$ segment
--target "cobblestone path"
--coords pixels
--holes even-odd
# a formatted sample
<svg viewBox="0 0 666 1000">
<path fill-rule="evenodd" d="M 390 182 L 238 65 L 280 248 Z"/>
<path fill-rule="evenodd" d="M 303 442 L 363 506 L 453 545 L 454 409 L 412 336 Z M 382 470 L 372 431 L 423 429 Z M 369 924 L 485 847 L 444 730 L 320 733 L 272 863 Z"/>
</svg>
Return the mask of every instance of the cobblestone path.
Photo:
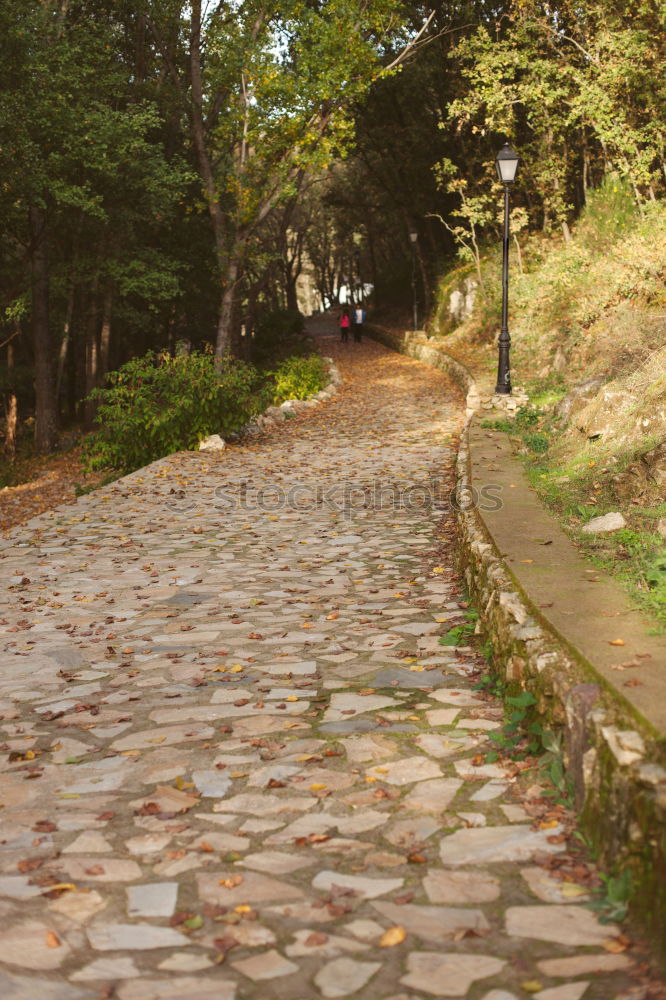
<svg viewBox="0 0 666 1000">
<path fill-rule="evenodd" d="M 167 1000 L 315 1000 L 350 996 L 368 1000 L 421 1000 L 432 996 L 486 1000 L 610 1000 L 627 994 L 631 953 L 615 925 L 602 925 L 584 904 L 588 869 L 568 856 L 557 809 L 546 812 L 535 775 L 525 780 L 516 767 L 485 763 L 488 732 L 500 726 L 501 707 L 472 684 L 479 663 L 471 649 L 442 646 L 438 638 L 461 618 L 461 597 L 450 565 L 443 565 L 437 524 L 448 516 L 428 503 L 452 463 L 451 438 L 461 427 L 462 402 L 442 374 L 369 343 L 338 351 L 345 382 L 336 399 L 289 420 L 265 438 L 221 453 L 179 454 L 27 524 L 0 551 L 2 569 L 0 707 L 3 766 L 0 784 L 0 996 L 5 1000 Z"/>
</svg>

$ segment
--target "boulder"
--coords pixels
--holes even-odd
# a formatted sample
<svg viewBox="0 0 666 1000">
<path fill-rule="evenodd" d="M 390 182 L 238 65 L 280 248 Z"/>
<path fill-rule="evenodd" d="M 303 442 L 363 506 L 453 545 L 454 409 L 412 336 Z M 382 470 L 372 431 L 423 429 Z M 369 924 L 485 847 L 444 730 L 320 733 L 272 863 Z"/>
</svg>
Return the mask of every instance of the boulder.
<svg viewBox="0 0 666 1000">
<path fill-rule="evenodd" d="M 593 534 L 608 533 L 616 531 L 626 527 L 627 523 L 621 513 L 617 512 L 612 512 L 605 515 L 594 518 L 582 527 L 583 533 Z"/>
<path fill-rule="evenodd" d="M 556 405 L 556 414 L 567 422 L 570 420 L 573 415 L 582 409 L 593 400 L 606 380 L 603 376 L 598 376 L 586 380 L 574 386 L 560 402 Z"/>
<path fill-rule="evenodd" d="M 199 443 L 199 451 L 221 451 L 225 449 L 226 445 L 225 441 L 218 434 L 214 434 L 202 439 Z"/>
<path fill-rule="evenodd" d="M 622 415 L 627 413 L 638 404 L 638 398 L 630 392 L 620 389 L 605 389 L 598 393 L 592 401 L 577 414 L 575 424 L 579 431 L 591 440 L 601 437 L 616 435 L 618 428 L 622 421 Z"/>
</svg>

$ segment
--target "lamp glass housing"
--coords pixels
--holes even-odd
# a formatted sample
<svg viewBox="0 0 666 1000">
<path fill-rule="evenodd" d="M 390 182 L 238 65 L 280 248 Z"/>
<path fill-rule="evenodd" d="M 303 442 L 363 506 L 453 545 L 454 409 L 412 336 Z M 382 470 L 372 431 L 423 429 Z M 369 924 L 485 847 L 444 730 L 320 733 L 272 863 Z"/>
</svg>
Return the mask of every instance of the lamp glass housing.
<svg viewBox="0 0 666 1000">
<path fill-rule="evenodd" d="M 506 143 L 498 153 L 495 162 L 497 172 L 499 180 L 505 184 L 512 184 L 515 178 L 519 161 L 519 157 L 509 145 Z"/>
</svg>

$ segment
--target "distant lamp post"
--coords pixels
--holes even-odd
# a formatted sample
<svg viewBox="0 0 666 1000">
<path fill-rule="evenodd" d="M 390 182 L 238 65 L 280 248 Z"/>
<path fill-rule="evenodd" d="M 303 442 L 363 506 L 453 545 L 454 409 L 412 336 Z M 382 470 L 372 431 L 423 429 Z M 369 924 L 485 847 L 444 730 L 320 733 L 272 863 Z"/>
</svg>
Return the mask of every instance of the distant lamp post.
<svg viewBox="0 0 666 1000">
<path fill-rule="evenodd" d="M 497 154 L 495 162 L 498 178 L 504 186 L 503 266 L 502 279 L 502 319 L 499 340 L 499 353 L 497 383 L 495 389 L 496 394 L 511 394 L 510 346 L 511 342 L 508 327 L 509 250 L 510 227 L 509 222 L 509 187 L 515 180 L 519 157 L 506 143 Z"/>
<path fill-rule="evenodd" d="M 418 330 L 418 310 L 417 293 L 416 270 L 416 255 L 418 239 L 418 233 L 415 229 L 411 229 L 409 234 L 412 250 L 412 283 L 413 305 L 413 327 L 414 331 Z"/>
</svg>

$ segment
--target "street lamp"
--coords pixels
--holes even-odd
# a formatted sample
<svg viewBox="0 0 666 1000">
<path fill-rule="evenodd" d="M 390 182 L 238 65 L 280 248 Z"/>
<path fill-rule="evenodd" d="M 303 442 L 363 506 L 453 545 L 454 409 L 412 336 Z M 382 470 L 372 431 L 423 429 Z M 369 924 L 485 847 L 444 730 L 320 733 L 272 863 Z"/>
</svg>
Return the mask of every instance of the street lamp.
<svg viewBox="0 0 666 1000">
<path fill-rule="evenodd" d="M 416 254 L 418 238 L 418 231 L 411 229 L 409 235 L 412 247 L 412 282 L 413 304 L 413 327 L 414 331 L 418 330 L 418 310 L 416 286 Z"/>
<path fill-rule="evenodd" d="M 509 187 L 514 182 L 519 161 L 519 157 L 506 143 L 497 154 L 495 162 L 498 178 L 504 186 L 503 266 L 502 279 L 502 321 L 498 344 L 499 348 L 498 371 L 495 392 L 499 394 L 511 394 L 510 350 L 511 342 L 508 327 L 509 248 Z"/>
</svg>

